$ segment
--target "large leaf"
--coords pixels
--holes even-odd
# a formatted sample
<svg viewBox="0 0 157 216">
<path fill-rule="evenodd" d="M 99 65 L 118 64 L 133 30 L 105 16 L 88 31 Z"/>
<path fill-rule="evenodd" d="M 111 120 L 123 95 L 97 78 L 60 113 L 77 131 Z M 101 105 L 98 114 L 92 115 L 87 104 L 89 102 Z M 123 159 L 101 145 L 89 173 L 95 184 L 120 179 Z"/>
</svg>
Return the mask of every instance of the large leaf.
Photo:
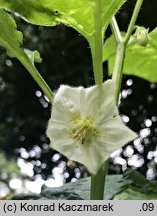
<svg viewBox="0 0 157 216">
<path fill-rule="evenodd" d="M 124 68 L 123 70 L 125 75 L 134 75 L 152 82 L 157 82 L 157 28 L 156 28 L 149 34 L 150 38 L 150 43 L 145 47 L 143 47 L 132 41 L 134 40 L 133 36 L 132 36 L 130 44 L 127 46 L 125 59 L 124 64 Z M 103 59 L 104 61 L 108 60 L 109 62 L 109 70 L 110 74 L 112 73 L 113 69 L 115 56 L 116 48 L 113 36 L 111 36 L 107 41 L 104 46 L 103 55 Z"/>
<path fill-rule="evenodd" d="M 39 195 L 31 194 L 27 195 L 21 194 L 14 196 L 13 199 L 40 199 L 59 200 L 82 200 L 82 199 L 86 200 L 90 198 L 90 179 L 89 177 L 80 179 L 76 182 L 72 183 L 68 183 L 64 184 L 64 186 L 56 188 L 49 188 L 43 185 L 40 196 Z M 111 199 L 114 195 L 114 194 L 118 193 L 123 184 L 122 177 L 122 175 L 110 175 L 112 176 L 107 176 L 107 184 L 105 194 L 105 199 Z"/>
<path fill-rule="evenodd" d="M 114 195 L 113 199 L 118 200 L 157 200 L 157 182 L 155 181 L 151 181 L 147 180 L 144 176 L 137 172 L 130 169 L 125 172 L 123 176 L 123 185 L 118 193 Z"/>
<path fill-rule="evenodd" d="M 22 36 L 21 32 L 17 31 L 16 28 L 16 24 L 14 20 L 13 20 L 11 16 L 10 16 L 2 10 L 0 10 L 0 45 L 4 46 L 7 50 L 8 54 L 12 56 L 16 56 L 16 53 L 21 53 L 21 48 L 20 48 L 22 41 Z"/>
<path fill-rule="evenodd" d="M 23 57 L 23 58 L 27 59 L 27 61 L 31 60 L 31 61 L 34 66 L 34 62 L 41 62 L 41 60 L 39 52 L 37 51 L 32 52 L 32 51 L 25 49 L 24 51 L 21 47 L 22 43 L 22 33 L 16 30 L 16 24 L 13 18 L 5 12 L 4 11 L 3 9 L 0 9 L 0 45 L 6 48 L 6 49 L 8 53 L 11 57 L 15 57 L 19 58 Z"/>
<path fill-rule="evenodd" d="M 105 199 L 112 199 L 117 200 L 121 199 L 124 200 L 128 199 L 137 200 L 148 200 L 146 199 L 154 200 L 152 199 L 157 200 L 157 182 L 155 181 L 151 181 L 147 180 L 144 176 L 139 173 L 131 169 L 126 171 L 123 175 L 113 175 L 107 176 L 105 189 L 104 196 Z M 61 200 L 79 200 L 84 199 L 86 200 L 90 198 L 90 179 L 89 177 L 87 178 L 79 179 L 77 182 L 73 183 L 69 183 L 65 184 L 61 187 L 57 188 L 49 188 L 45 186 L 42 187 L 41 194 L 39 195 L 32 194 L 28 195 L 21 194 L 14 197 L 14 199 L 38 199 Z"/>
<path fill-rule="evenodd" d="M 29 22 L 33 24 L 45 26 L 53 26 L 58 24 L 63 23 L 74 28 L 89 40 L 90 40 L 94 32 L 94 21 L 93 4 L 93 0 L 37 0 L 0 0 L 0 7 L 10 10 L 17 13 Z M 109 23 L 112 17 L 119 9 L 126 0 L 102 0 L 102 14 L 98 14 L 98 16 L 102 16 L 103 24 L 103 29 L 105 29 Z"/>
<path fill-rule="evenodd" d="M 7 13 L 2 9 L 0 9 L 0 45 L 1 45 L 6 48 L 8 55 L 12 56 L 10 57 L 15 57 L 22 63 L 39 85 L 50 100 L 52 99 L 52 94 L 46 83 L 44 81 L 36 69 L 34 65 L 34 61 L 42 62 L 39 54 L 37 51 L 33 52 L 26 50 L 25 50 L 21 48 L 22 42 L 22 33 L 16 30 L 16 24 L 13 18 Z"/>
<path fill-rule="evenodd" d="M 16 24 L 13 18 L 2 9 L 0 9 L 0 45 L 6 48 L 6 49 L 8 53 L 11 57 L 16 57 L 19 59 L 26 59 L 24 60 L 33 65 L 32 58 L 30 61 L 30 57 L 31 59 L 34 52 L 28 51 L 24 51 L 21 47 L 22 43 L 22 33 L 16 30 Z M 28 52 L 31 54 L 27 55 Z"/>
</svg>

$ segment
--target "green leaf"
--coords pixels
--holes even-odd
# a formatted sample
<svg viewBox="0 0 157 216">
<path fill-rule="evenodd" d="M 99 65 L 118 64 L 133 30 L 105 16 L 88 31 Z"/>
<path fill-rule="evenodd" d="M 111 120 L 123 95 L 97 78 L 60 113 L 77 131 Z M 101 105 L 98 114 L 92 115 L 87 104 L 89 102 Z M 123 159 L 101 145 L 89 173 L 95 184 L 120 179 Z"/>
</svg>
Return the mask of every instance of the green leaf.
<svg viewBox="0 0 157 216">
<path fill-rule="evenodd" d="M 147 80 L 151 82 L 157 82 L 157 33 L 157 29 L 156 27 L 149 35 L 150 39 L 149 44 L 145 47 L 140 46 L 140 45 L 135 42 L 135 38 L 132 36 L 126 50 L 126 54 L 125 58 L 124 65 L 123 73 L 127 75 L 133 75 Z M 113 69 L 115 56 L 116 48 L 113 36 L 111 36 L 106 42 L 103 49 L 103 61 L 109 60 L 109 73 L 111 74 Z"/>
<path fill-rule="evenodd" d="M 42 61 L 42 57 L 41 59 L 40 54 L 37 50 L 33 51 L 26 49 L 24 49 L 24 50 L 31 61 L 34 66 L 34 62 L 39 63 L 43 62 Z"/>
<path fill-rule="evenodd" d="M 41 190 L 41 194 L 37 196 L 38 195 L 32 194 L 27 195 L 23 194 L 20 194 L 13 197 L 12 199 L 40 199 L 59 200 L 85 200 L 89 199 L 90 195 L 90 179 L 88 176 L 87 178 L 83 178 L 73 183 L 67 183 L 62 186 L 63 187 L 52 188 L 46 187 L 44 184 Z M 122 175 L 110 175 L 112 176 L 107 176 L 107 180 L 106 184 L 107 184 L 105 192 L 105 199 L 111 199 L 114 195 L 114 194 L 118 193 L 123 184 L 122 179 Z"/>
<path fill-rule="evenodd" d="M 45 26 L 54 26 L 60 23 L 63 23 L 74 28 L 79 32 L 89 41 L 93 35 L 94 31 L 94 12 L 93 14 L 94 1 L 92 0 L 35 0 L 0 0 L 0 7 L 18 13 L 22 17 L 29 22 L 33 24 Z M 126 0 L 102 0 L 102 14 L 97 14 L 102 17 L 103 23 L 103 29 L 105 29 L 109 23 L 112 17 L 119 9 Z"/>
<path fill-rule="evenodd" d="M 41 194 L 42 195 L 50 199 L 52 198 L 55 199 L 51 196 L 56 196 L 55 198 L 59 199 L 63 198 L 64 199 L 70 199 L 70 194 L 78 198 L 76 199 L 82 199 L 86 200 L 90 198 L 90 178 L 88 177 L 89 178 L 84 178 L 80 179 L 76 182 L 72 183 L 68 183 L 58 188 L 53 188 L 43 187 Z M 115 195 L 113 194 L 117 193 L 122 186 L 123 184 L 122 179 L 122 175 L 110 175 L 112 176 L 107 176 L 105 195 L 105 199 L 110 199 Z M 57 196 L 58 194 L 58 198 Z"/>
<path fill-rule="evenodd" d="M 14 19 L 2 10 L 0 10 L 0 45 L 4 46 L 7 50 L 8 54 L 13 57 L 15 57 L 17 52 L 21 53 L 21 48 L 20 48 L 22 41 L 22 33 L 16 30 L 16 24 L 14 20 Z"/>
<path fill-rule="evenodd" d="M 22 63 L 39 85 L 51 102 L 53 96 L 51 91 L 40 75 L 36 69 L 34 65 L 34 61 L 36 61 L 40 62 L 41 60 L 39 53 L 38 53 L 35 51 L 34 53 L 29 51 L 29 55 L 27 55 L 29 50 L 25 51 L 21 48 L 22 42 L 22 33 L 16 30 L 16 24 L 13 18 L 2 9 L 0 9 L 0 45 L 6 48 L 8 55 L 12 57 L 15 57 Z"/>
<path fill-rule="evenodd" d="M 19 60 L 26 59 L 24 60 L 32 64 L 33 63 L 34 65 L 34 60 L 40 61 L 40 54 L 36 51 L 34 52 L 27 50 L 24 51 L 21 47 L 22 43 L 22 33 L 16 30 L 16 24 L 13 18 L 2 9 L 0 9 L 0 45 L 6 48 L 7 52 L 9 56 L 18 58 Z M 31 60 L 31 61 L 29 60 L 30 58 Z"/>
<path fill-rule="evenodd" d="M 136 171 L 129 169 L 123 174 L 123 185 L 118 193 L 114 195 L 113 199 L 116 200 L 157 200 L 157 182 L 148 180 L 141 174 Z"/>
<path fill-rule="evenodd" d="M 136 188 L 130 186 L 130 187 L 126 189 L 120 193 L 114 196 L 114 200 L 157 200 L 157 194 L 151 193 L 152 194 L 142 193 L 137 191 Z"/>
<path fill-rule="evenodd" d="M 41 200 L 39 199 L 45 200 L 45 198 L 43 197 L 40 196 L 42 195 L 34 194 L 18 194 L 14 196 L 10 199 L 13 200 Z"/>
</svg>

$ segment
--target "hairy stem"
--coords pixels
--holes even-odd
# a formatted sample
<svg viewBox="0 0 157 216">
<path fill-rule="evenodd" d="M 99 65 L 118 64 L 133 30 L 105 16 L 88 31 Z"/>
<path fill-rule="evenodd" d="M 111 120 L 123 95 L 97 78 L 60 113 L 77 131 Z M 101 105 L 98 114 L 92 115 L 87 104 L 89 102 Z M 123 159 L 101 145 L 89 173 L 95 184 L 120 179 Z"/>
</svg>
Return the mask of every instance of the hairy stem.
<svg viewBox="0 0 157 216">
<path fill-rule="evenodd" d="M 140 10 L 143 2 L 143 0 L 137 0 L 134 10 L 130 23 L 125 37 L 124 42 L 126 44 L 127 44 L 129 40 L 133 30 L 135 26 L 136 21 Z"/>
<path fill-rule="evenodd" d="M 103 67 L 102 63 L 103 43 L 102 26 L 102 18 L 101 16 L 102 12 L 101 0 L 95 0 L 95 2 L 93 2 L 94 18 L 94 30 L 95 28 L 94 37 L 94 41 L 91 42 L 91 48 L 92 56 L 93 66 L 94 74 L 95 84 L 98 85 L 102 83 L 103 81 Z"/>
<path fill-rule="evenodd" d="M 122 37 L 117 23 L 115 18 L 114 16 L 111 22 L 111 28 L 117 45 L 116 52 L 115 63 L 112 78 L 114 80 L 115 84 L 115 95 L 116 103 L 118 104 L 119 97 L 120 93 L 122 78 L 122 74 L 124 61 L 125 55 L 126 47 L 128 43 L 135 25 L 137 18 L 138 15 L 143 2 L 143 0 L 137 0 L 132 17 L 127 31 L 126 35 L 124 39 Z"/>
<path fill-rule="evenodd" d="M 93 200 L 102 200 L 104 199 L 104 195 L 105 181 L 108 169 L 108 159 L 100 168 L 97 174 L 96 175 L 92 175 L 91 178 L 91 188 L 90 192 L 91 190 L 90 199 Z"/>
<path fill-rule="evenodd" d="M 113 34 L 115 38 L 116 43 L 124 42 L 123 41 L 123 39 L 121 33 L 119 29 L 119 27 L 115 18 L 115 16 L 113 16 L 110 24 L 111 29 Z"/>
<path fill-rule="evenodd" d="M 116 51 L 115 64 L 113 72 L 113 74 L 112 78 L 115 83 L 115 96 L 116 104 L 118 104 L 119 96 L 121 87 L 122 77 L 122 73 L 124 61 L 125 53 L 126 48 L 123 42 L 122 43 L 118 43 L 117 46 Z"/>
</svg>

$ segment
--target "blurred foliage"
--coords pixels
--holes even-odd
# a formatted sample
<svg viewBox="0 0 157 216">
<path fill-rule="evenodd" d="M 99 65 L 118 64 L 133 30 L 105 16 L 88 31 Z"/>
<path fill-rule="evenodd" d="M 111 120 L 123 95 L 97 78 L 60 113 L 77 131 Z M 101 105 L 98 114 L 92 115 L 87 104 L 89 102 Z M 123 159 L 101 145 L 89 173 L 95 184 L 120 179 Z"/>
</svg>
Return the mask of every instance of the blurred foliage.
<svg viewBox="0 0 157 216">
<path fill-rule="evenodd" d="M 55 199 L 55 200 L 59 199 L 64 199 L 68 200 L 69 199 L 76 200 L 89 199 L 90 195 L 90 178 L 88 177 L 80 179 L 76 182 L 69 183 L 65 184 L 61 187 L 55 188 L 50 188 L 43 185 L 40 195 L 32 194 L 23 195 L 25 194 L 14 195 L 13 199 Z M 106 186 L 105 195 L 105 199 L 113 199 L 111 198 L 115 195 L 114 194 L 118 193 L 122 186 L 123 186 L 123 182 L 122 179 L 123 179 L 122 175 L 110 175 L 112 176 L 107 176 Z"/>
<path fill-rule="evenodd" d="M 15 190 L 10 187 L 10 180 L 14 177 L 16 176 L 17 177 L 21 176 L 20 170 L 17 164 L 16 159 L 15 161 L 12 157 L 10 160 L 5 157 L 4 153 L 0 152 L 0 200 L 3 199 L 8 199 L 12 197 L 15 191 Z"/>
<path fill-rule="evenodd" d="M 20 173 L 19 166 L 18 168 L 17 164 L 15 160 L 7 160 L 3 153 L 0 153 L 0 170 L 6 169 L 5 170 L 5 172 L 9 173 L 7 174 L 11 174 L 13 173 L 17 175 L 21 174 Z"/>
<path fill-rule="evenodd" d="M 56 152 L 49 147 L 49 141 L 45 135 L 45 131 L 50 114 L 50 105 L 33 79 L 17 60 L 9 58 L 6 54 L 5 50 L 1 48 L 0 51 L 1 56 L 0 61 L 0 96 L 1 100 L 0 105 L 0 150 L 5 152 L 5 155 L 8 159 L 20 157 L 24 160 L 32 163 L 34 167 L 34 176 L 31 177 L 32 181 L 39 173 L 44 180 L 53 175 L 52 170 L 57 166 L 63 167 L 63 175 L 66 183 L 79 177 L 87 175 L 83 167 L 78 164 L 67 163 L 67 159 Z M 18 29 L 22 31 L 24 35 L 24 48 L 32 50 L 39 50 L 43 62 L 37 66 L 42 75 L 54 91 L 58 88 L 60 84 L 68 84 L 74 86 L 84 85 L 85 87 L 94 84 L 90 51 L 87 42 L 83 37 L 73 30 L 62 25 L 53 28 L 33 26 L 22 21 L 19 17 L 15 17 L 18 25 Z M 149 178 L 157 178 L 156 172 L 157 162 L 156 146 L 157 144 L 157 104 L 156 83 L 150 83 L 144 80 L 131 76 L 124 76 L 122 87 L 122 97 L 121 104 L 119 108 L 123 117 L 126 117 L 128 126 L 132 128 L 135 132 L 140 132 L 140 138 L 135 142 L 123 147 L 123 151 L 112 159 L 109 168 L 109 174 L 122 173 L 127 167 L 131 167 L 135 168 Z M 138 24 L 146 27 L 150 27 L 150 30 L 157 26 L 156 13 L 157 4 L 156 0 L 145 1 L 138 19 Z M 135 0 L 128 0 L 117 16 L 122 31 L 126 30 L 135 2 Z M 105 62 L 104 67 L 104 78 L 107 78 L 107 66 Z M 108 29 L 107 36 L 110 36 L 110 29 Z M 143 128 L 147 134 L 143 136 Z M 136 165 L 131 161 L 136 161 Z M 78 166 L 81 171 L 78 170 Z"/>
<path fill-rule="evenodd" d="M 157 200 L 157 192 L 156 190 L 157 186 L 157 182 L 155 181 L 151 181 L 147 180 L 144 176 L 137 172 L 133 170 L 128 170 L 122 175 L 111 175 L 107 176 L 106 182 L 106 186 L 104 195 L 104 199 L 109 200 L 124 200 L 128 199 L 133 200 Z M 14 196 L 12 199 L 22 200 L 31 199 L 41 199 L 62 200 L 60 199 L 69 200 L 89 200 L 90 194 L 90 189 L 89 185 L 90 181 L 90 178 L 83 178 L 74 183 L 68 183 L 61 187 L 57 188 L 50 188 L 43 186 L 40 195 L 32 194 L 28 194 L 26 195 L 22 194 Z"/>
</svg>

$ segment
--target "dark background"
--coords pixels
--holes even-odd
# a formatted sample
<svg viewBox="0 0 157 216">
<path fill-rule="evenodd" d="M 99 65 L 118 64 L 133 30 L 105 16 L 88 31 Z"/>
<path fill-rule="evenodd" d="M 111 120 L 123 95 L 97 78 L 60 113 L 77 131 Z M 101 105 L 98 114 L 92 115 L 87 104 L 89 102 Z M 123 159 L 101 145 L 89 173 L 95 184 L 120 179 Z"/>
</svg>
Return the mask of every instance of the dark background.
<svg viewBox="0 0 157 216">
<path fill-rule="evenodd" d="M 77 173 L 79 172 L 81 176 L 89 175 L 80 164 L 67 162 L 67 158 L 60 156 L 57 160 L 53 159 L 57 152 L 49 148 L 49 141 L 45 134 L 48 118 L 49 120 L 51 107 L 38 86 L 21 64 L 15 59 L 10 59 L 6 54 L 5 50 L 1 47 L 0 70 L 0 151 L 4 153 L 8 160 L 14 158 L 16 159 L 20 157 L 27 161 L 32 162 L 34 169 L 34 176 L 30 178 L 33 180 L 38 173 L 45 179 L 52 175 L 53 168 L 59 165 L 62 160 L 66 162 L 63 172 L 63 176 L 66 172 L 65 178 L 65 182 L 71 181 L 72 178 L 78 177 Z M 53 91 L 57 89 L 60 84 L 68 84 L 74 86 L 82 85 L 86 87 L 94 84 L 91 57 L 89 46 L 86 40 L 74 30 L 63 25 L 52 28 L 33 26 L 16 17 L 18 28 L 24 35 L 24 47 L 31 50 L 39 50 L 44 61 L 36 66 Z M 111 160 L 109 168 L 109 173 L 122 173 L 128 166 L 136 169 L 151 179 L 157 178 L 156 171 L 157 153 L 155 153 L 157 142 L 157 94 L 156 83 L 152 83 L 132 76 L 124 76 L 122 86 L 122 100 L 119 109 L 122 115 L 127 122 L 128 126 L 141 135 L 137 141 L 129 144 Z M 157 0 L 145 0 L 140 14 L 137 23 L 151 30 L 157 26 Z M 121 30 L 125 31 L 128 25 L 136 1 L 132 0 L 128 0 L 116 16 Z M 104 77 L 107 77 L 107 63 L 104 63 Z M 142 134 L 142 129 L 146 129 L 148 136 L 144 137 Z M 108 29 L 106 35 L 110 36 L 110 29 Z"/>
</svg>

